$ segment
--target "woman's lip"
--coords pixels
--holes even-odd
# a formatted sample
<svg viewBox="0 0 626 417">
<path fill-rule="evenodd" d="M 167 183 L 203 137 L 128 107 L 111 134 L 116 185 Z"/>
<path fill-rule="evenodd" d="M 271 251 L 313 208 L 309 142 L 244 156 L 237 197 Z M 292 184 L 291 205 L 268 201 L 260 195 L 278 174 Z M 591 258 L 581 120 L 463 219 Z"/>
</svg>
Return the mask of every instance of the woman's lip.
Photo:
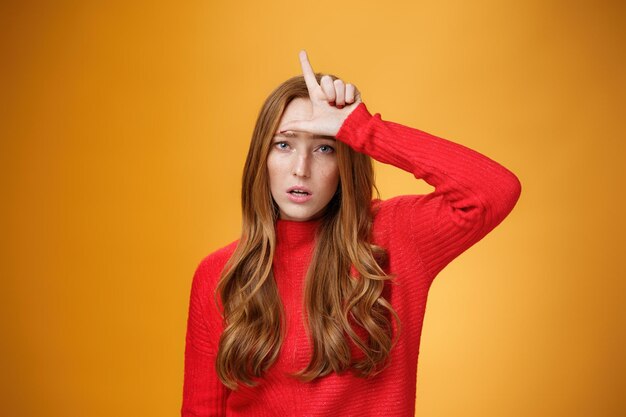
<svg viewBox="0 0 626 417">
<path fill-rule="evenodd" d="M 312 198 L 312 196 L 309 192 L 309 194 L 296 194 L 289 192 L 287 194 L 290 201 L 294 202 L 295 203 L 304 203 L 308 201 Z"/>
<path fill-rule="evenodd" d="M 302 186 L 294 186 L 289 188 L 288 187 L 287 193 L 290 193 L 295 190 L 302 191 L 303 191 L 309 194 L 310 195 L 312 194 L 311 190 L 306 187 Z"/>
</svg>

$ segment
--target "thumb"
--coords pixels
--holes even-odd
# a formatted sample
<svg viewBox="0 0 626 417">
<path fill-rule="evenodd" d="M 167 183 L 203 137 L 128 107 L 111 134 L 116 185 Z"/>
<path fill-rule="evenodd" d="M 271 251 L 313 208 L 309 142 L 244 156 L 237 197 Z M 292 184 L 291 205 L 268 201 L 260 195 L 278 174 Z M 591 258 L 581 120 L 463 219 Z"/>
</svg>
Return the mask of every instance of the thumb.
<svg viewBox="0 0 626 417">
<path fill-rule="evenodd" d="M 309 133 L 315 133 L 314 125 L 313 121 L 307 120 L 294 120 L 285 122 L 279 126 L 279 132 L 284 133 L 282 132 L 289 131 L 299 131 Z"/>
</svg>

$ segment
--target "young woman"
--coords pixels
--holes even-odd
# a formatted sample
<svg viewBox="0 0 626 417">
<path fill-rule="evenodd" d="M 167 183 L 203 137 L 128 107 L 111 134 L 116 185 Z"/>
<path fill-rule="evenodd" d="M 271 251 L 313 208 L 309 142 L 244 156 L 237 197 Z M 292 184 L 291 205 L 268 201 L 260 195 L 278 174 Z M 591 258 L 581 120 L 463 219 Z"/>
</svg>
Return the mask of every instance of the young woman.
<svg viewBox="0 0 626 417">
<path fill-rule="evenodd" d="M 304 51 L 300 52 L 303 75 L 289 79 L 271 93 L 262 108 L 256 124 L 244 170 L 242 193 L 243 225 L 240 239 L 206 257 L 198 266 L 192 283 L 186 343 L 182 416 L 413 416 L 419 346 L 428 290 L 435 276 L 453 259 L 482 238 L 507 216 L 520 196 L 521 184 L 513 173 L 482 154 L 442 138 L 371 115 L 354 86 L 332 76 L 315 74 Z M 370 157 L 408 171 L 436 188 L 431 194 L 402 196 L 383 201 L 372 198 L 373 172 Z"/>
</svg>

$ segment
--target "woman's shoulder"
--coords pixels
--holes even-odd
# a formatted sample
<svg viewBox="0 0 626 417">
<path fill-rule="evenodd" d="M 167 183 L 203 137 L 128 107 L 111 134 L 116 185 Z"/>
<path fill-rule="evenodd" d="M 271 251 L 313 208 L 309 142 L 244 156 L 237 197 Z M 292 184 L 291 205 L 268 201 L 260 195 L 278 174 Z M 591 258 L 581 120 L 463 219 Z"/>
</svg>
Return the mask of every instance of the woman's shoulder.
<svg viewBox="0 0 626 417">
<path fill-rule="evenodd" d="M 391 240 L 402 240 L 403 238 L 412 239 L 415 232 L 415 228 L 416 218 L 427 216 L 428 212 L 432 211 L 432 194 L 416 194 L 414 195 L 400 195 L 385 200 L 377 199 L 373 199 L 371 203 L 371 210 L 373 223 L 372 236 L 375 242 L 384 246 L 388 246 Z M 423 230 L 419 233 L 424 233 Z"/>
<path fill-rule="evenodd" d="M 203 257 L 198 264 L 195 272 L 194 281 L 200 281 L 209 286 L 215 286 L 227 262 L 231 257 L 237 246 L 239 240 L 236 240 L 218 249 Z"/>
<path fill-rule="evenodd" d="M 404 212 L 414 210 L 418 206 L 427 202 L 433 195 L 423 194 L 416 194 L 414 195 L 400 195 L 385 200 L 379 199 L 373 199 L 370 204 L 372 216 L 375 221 L 388 220 Z"/>
</svg>

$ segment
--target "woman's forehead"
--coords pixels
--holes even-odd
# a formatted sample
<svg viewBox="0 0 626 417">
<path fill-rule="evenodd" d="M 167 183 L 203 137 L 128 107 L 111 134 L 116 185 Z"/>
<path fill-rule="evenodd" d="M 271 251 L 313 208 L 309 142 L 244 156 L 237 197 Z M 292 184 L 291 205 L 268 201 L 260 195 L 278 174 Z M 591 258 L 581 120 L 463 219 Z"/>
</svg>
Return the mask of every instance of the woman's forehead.
<svg viewBox="0 0 626 417">
<path fill-rule="evenodd" d="M 305 120 L 309 119 L 312 115 L 312 105 L 310 99 L 306 98 L 301 98 L 299 97 L 294 99 L 288 104 L 283 113 L 281 119 L 281 124 L 288 121 L 299 120 Z"/>
<path fill-rule="evenodd" d="M 312 105 L 309 98 L 305 98 L 297 97 L 290 102 L 284 111 L 280 121 L 278 129 L 275 133 L 274 137 L 295 138 L 304 137 L 308 139 L 316 139 L 335 140 L 334 136 L 315 135 L 305 132 L 290 130 L 281 133 L 282 127 L 287 122 L 302 120 L 309 120 L 312 115 Z"/>
</svg>

